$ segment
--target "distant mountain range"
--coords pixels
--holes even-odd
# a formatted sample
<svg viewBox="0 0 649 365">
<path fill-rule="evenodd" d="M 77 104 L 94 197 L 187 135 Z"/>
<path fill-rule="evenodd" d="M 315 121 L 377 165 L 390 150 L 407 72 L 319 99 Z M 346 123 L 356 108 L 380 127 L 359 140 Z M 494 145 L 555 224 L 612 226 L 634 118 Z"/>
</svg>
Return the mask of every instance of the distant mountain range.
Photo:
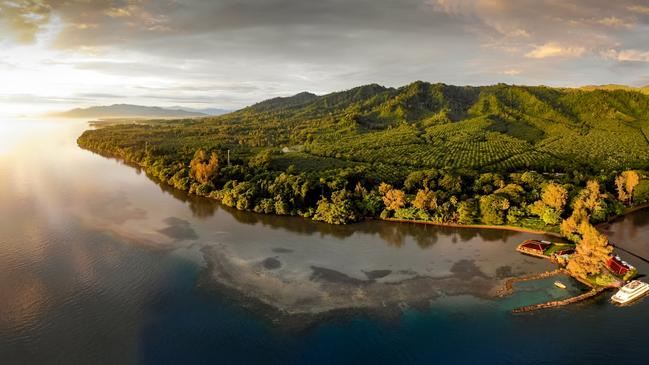
<svg viewBox="0 0 649 365">
<path fill-rule="evenodd" d="M 221 115 L 226 114 L 233 111 L 233 110 L 228 109 L 216 108 L 191 108 L 180 106 L 171 106 L 164 109 L 173 110 L 179 110 L 204 114 L 212 116 Z"/>
<path fill-rule="evenodd" d="M 179 107 L 173 107 L 165 108 L 153 106 L 146 106 L 126 104 L 115 104 L 108 106 L 96 106 L 85 108 L 78 108 L 62 112 L 52 113 L 51 115 L 59 117 L 78 118 L 125 118 L 130 117 L 137 118 L 171 118 L 194 117 L 201 117 L 213 115 L 220 115 L 228 112 L 228 110 L 213 108 L 199 109 Z"/>
</svg>

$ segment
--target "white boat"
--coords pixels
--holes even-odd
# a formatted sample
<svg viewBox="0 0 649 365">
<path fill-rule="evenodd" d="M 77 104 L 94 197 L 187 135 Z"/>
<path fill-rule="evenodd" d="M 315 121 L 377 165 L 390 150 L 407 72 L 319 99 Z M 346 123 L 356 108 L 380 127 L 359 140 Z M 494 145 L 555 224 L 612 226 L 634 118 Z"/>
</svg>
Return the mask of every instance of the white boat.
<svg viewBox="0 0 649 365">
<path fill-rule="evenodd" d="M 624 304 L 632 301 L 640 297 L 649 292 L 649 284 L 643 282 L 638 280 L 633 280 L 624 286 L 612 297 L 612 301 L 620 304 Z"/>
</svg>

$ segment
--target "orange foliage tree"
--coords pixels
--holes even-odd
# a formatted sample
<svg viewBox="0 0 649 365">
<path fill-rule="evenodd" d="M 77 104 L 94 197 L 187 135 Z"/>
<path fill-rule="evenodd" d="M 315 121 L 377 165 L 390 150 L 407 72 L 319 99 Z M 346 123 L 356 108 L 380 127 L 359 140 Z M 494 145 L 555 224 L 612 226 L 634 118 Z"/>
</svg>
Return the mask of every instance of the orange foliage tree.
<svg viewBox="0 0 649 365">
<path fill-rule="evenodd" d="M 615 179 L 615 184 L 618 192 L 618 196 L 619 200 L 625 203 L 629 203 L 632 202 L 634 188 L 638 185 L 640 178 L 637 172 L 632 170 L 621 172 L 621 174 Z"/>
<path fill-rule="evenodd" d="M 387 210 L 395 211 L 402 208 L 406 205 L 406 197 L 405 193 L 401 190 L 395 189 L 389 184 L 381 183 L 379 187 L 379 192 L 382 196 L 382 199 L 385 205 Z"/>
<path fill-rule="evenodd" d="M 190 163 L 190 177 L 199 182 L 203 184 L 208 183 L 211 179 L 217 175 L 219 166 L 218 155 L 214 152 L 212 152 L 209 158 L 209 161 L 205 150 L 199 149 L 195 154 L 193 158 Z"/>
</svg>

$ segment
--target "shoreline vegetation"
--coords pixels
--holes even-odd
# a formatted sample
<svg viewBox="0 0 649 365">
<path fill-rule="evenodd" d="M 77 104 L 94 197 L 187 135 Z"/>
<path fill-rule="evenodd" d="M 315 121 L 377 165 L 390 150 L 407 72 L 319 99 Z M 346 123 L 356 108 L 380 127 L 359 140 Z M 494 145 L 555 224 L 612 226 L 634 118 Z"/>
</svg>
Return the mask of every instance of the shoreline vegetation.
<svg viewBox="0 0 649 365">
<path fill-rule="evenodd" d="M 550 231 L 537 230 L 521 227 L 505 225 L 496 225 L 474 224 L 443 223 L 441 223 L 430 221 L 414 220 L 390 218 L 384 218 L 379 220 L 390 222 L 407 223 L 430 225 L 443 227 L 458 228 L 490 229 L 535 234 L 551 236 L 559 238 L 564 238 L 559 233 Z"/>
<path fill-rule="evenodd" d="M 502 224 L 488 224 L 476 222 L 480 218 L 475 215 L 480 213 L 472 212 L 470 223 L 450 222 L 418 219 L 414 216 L 403 218 L 394 217 L 395 212 L 389 213 L 384 209 L 381 215 L 357 218 L 353 221 L 338 221 L 332 222 L 321 220 L 326 223 L 333 224 L 345 224 L 364 219 L 375 219 L 388 222 L 408 223 L 430 225 L 443 227 L 488 229 L 503 230 L 526 233 L 547 235 L 559 238 L 566 238 L 560 233 L 559 218 L 553 220 L 553 225 L 544 224 L 542 217 L 527 219 L 535 227 L 504 224 L 504 221 L 510 220 L 509 216 L 505 216 Z M 108 158 L 113 158 L 133 167 L 143 170 L 148 175 L 160 183 L 196 196 L 203 198 L 215 200 L 229 207 L 241 210 L 248 210 L 255 213 L 262 214 L 288 215 L 299 216 L 316 220 L 312 215 L 306 215 L 301 212 L 289 212 L 284 214 L 246 209 L 242 209 L 236 204 L 229 204 L 223 201 L 223 196 L 219 194 L 202 194 L 198 191 L 189 189 L 183 189 L 167 180 L 163 179 L 142 162 L 125 157 L 120 153 L 115 153 L 105 150 L 94 149 L 86 146 L 81 141 L 82 135 L 79 141 L 80 147 Z M 613 198 L 612 201 L 614 212 L 603 212 L 609 216 L 600 216 L 595 219 L 595 224 L 600 227 L 626 215 L 649 207 L 649 202 L 644 202 L 640 204 L 629 206 L 625 206 Z M 649 199 L 649 191 L 645 197 L 644 184 L 649 189 L 649 173 L 641 171 L 643 187 L 641 199 Z M 387 204 L 386 199 L 379 198 L 375 205 Z M 603 194 L 601 198 L 608 199 L 611 195 Z M 544 175 L 530 172 L 540 178 Z M 534 207 L 528 207 L 529 211 L 533 211 Z M 404 205 L 407 196 L 403 195 Z M 553 180 L 549 180 L 553 185 Z M 562 192 L 558 194 L 566 194 Z"/>
<path fill-rule="evenodd" d="M 458 228 L 490 229 L 535 234 L 551 236 L 558 238 L 565 238 L 558 232 L 554 231 L 538 230 L 522 227 L 503 225 L 468 224 L 448 223 L 441 223 L 430 221 L 413 220 L 390 218 L 379 219 L 388 222 L 409 223 L 431 225 L 443 227 Z M 597 227 L 600 228 L 615 221 L 635 212 L 649 208 L 649 203 L 645 203 L 630 207 L 625 208 L 623 212 L 607 219 L 607 221 L 599 223 Z"/>
<path fill-rule="evenodd" d="M 86 131 L 77 139 L 80 147 L 139 166 L 149 175 L 177 189 L 215 200 L 239 210 L 278 215 L 292 215 L 332 224 L 344 224 L 369 219 L 447 226 L 513 230 L 561 236 L 577 244 L 576 251 L 564 265 L 573 277 L 604 287 L 618 284 L 619 280 L 608 276 L 603 266 L 614 248 L 594 227 L 649 204 L 649 121 L 649 96 L 633 91 L 589 91 L 503 85 L 464 87 L 416 82 L 397 89 L 371 85 L 321 96 L 303 92 L 292 97 L 271 99 L 219 117 L 182 120 L 162 120 L 115 125 Z"/>
<path fill-rule="evenodd" d="M 504 226 L 559 233 L 562 220 L 570 216 L 574 201 L 590 180 L 598 182 L 601 193 L 590 220 L 594 225 L 619 215 L 629 206 L 649 202 L 649 180 L 643 170 L 649 169 L 649 145 L 645 136 L 649 131 L 649 96 L 635 91 L 573 90 L 498 84 L 484 87 L 459 87 L 418 81 L 400 88 L 387 88 L 374 84 L 322 96 L 306 93 L 271 99 L 225 115 L 200 119 L 156 120 L 110 126 L 84 132 L 77 141 L 81 147 L 132 162 L 165 183 L 193 194 L 213 198 L 238 209 L 280 215 L 297 215 L 332 224 L 344 224 L 370 217 L 452 224 Z M 623 171 L 635 171 L 632 180 L 622 176 Z"/>
<path fill-rule="evenodd" d="M 645 202 L 647 203 L 644 203 L 625 208 L 622 213 L 619 214 L 608 218 L 606 222 L 603 222 L 599 223 L 598 227 L 600 227 L 604 225 L 609 224 L 625 216 L 638 211 L 649 208 L 649 202 Z"/>
</svg>

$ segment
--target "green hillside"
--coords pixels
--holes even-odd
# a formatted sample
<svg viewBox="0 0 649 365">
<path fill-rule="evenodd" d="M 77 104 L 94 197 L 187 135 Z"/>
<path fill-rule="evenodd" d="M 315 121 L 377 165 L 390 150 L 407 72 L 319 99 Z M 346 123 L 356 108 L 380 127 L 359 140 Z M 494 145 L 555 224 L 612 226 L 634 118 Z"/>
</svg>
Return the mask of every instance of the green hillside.
<svg viewBox="0 0 649 365">
<path fill-rule="evenodd" d="M 341 163 L 383 163 L 400 169 L 425 168 L 467 168 L 482 171 L 512 171 L 522 169 L 546 171 L 569 171 L 576 167 L 598 170 L 646 167 L 649 163 L 649 97 L 636 92 L 599 90 L 590 91 L 499 85 L 484 87 L 462 87 L 417 82 L 397 89 L 369 85 L 322 96 L 304 93 L 292 97 L 271 99 L 227 115 L 195 121 L 182 121 L 163 123 L 155 129 L 148 127 L 126 127 L 96 132 L 98 138 L 104 133 L 128 134 L 129 138 L 116 141 L 121 148 L 142 148 L 145 138 L 153 148 L 184 155 L 179 157 L 190 158 L 196 148 L 230 148 L 237 157 L 246 158 L 254 150 L 265 147 L 298 146 L 299 154 L 294 155 L 296 164 L 303 164 L 312 156 L 315 166 L 321 158 L 335 159 Z M 279 158 L 282 164 L 291 163 L 291 154 Z"/>
<path fill-rule="evenodd" d="M 304 207 L 314 208 L 321 195 L 328 197 L 337 190 L 352 190 L 358 182 L 368 190 L 376 189 L 380 181 L 402 187 L 409 175 L 423 171 L 435 171 L 436 180 L 452 175 L 471 184 L 483 174 L 496 173 L 505 177 L 499 184 L 512 183 L 506 177 L 509 173 L 531 171 L 553 174 L 555 180 L 567 173 L 564 183 L 582 184 L 586 178 L 599 176 L 602 183 L 610 189 L 615 173 L 626 169 L 649 169 L 649 95 L 630 90 L 587 90 L 503 85 L 473 87 L 417 82 L 398 88 L 388 88 L 374 84 L 320 96 L 305 92 L 289 97 L 270 99 L 232 113 L 216 117 L 169 121 L 152 121 L 135 125 L 120 125 L 85 132 L 78 140 L 83 148 L 120 157 L 143 166 L 154 175 L 179 188 L 222 199 L 218 192 L 230 191 L 236 183 L 255 181 L 255 189 L 274 199 L 266 186 L 257 181 L 275 179 L 278 175 L 299 176 L 310 185 L 301 195 L 302 203 L 293 203 L 290 214 L 305 214 Z M 209 153 L 214 152 L 221 172 L 202 183 L 188 173 L 191 160 L 199 150 L 207 152 L 199 159 L 207 165 Z M 251 201 L 240 204 L 247 210 L 261 203 L 252 193 Z M 466 199 L 479 199 L 477 192 L 470 189 L 462 192 Z M 226 166 L 227 150 L 230 150 L 230 166 Z"/>
<path fill-rule="evenodd" d="M 608 84 L 604 85 L 592 85 L 581 87 L 582 90 L 590 91 L 597 90 L 607 90 L 612 91 L 616 90 L 635 91 L 640 92 L 645 94 L 649 94 L 649 86 L 641 87 L 634 87 L 625 85 L 613 84 Z"/>
</svg>

